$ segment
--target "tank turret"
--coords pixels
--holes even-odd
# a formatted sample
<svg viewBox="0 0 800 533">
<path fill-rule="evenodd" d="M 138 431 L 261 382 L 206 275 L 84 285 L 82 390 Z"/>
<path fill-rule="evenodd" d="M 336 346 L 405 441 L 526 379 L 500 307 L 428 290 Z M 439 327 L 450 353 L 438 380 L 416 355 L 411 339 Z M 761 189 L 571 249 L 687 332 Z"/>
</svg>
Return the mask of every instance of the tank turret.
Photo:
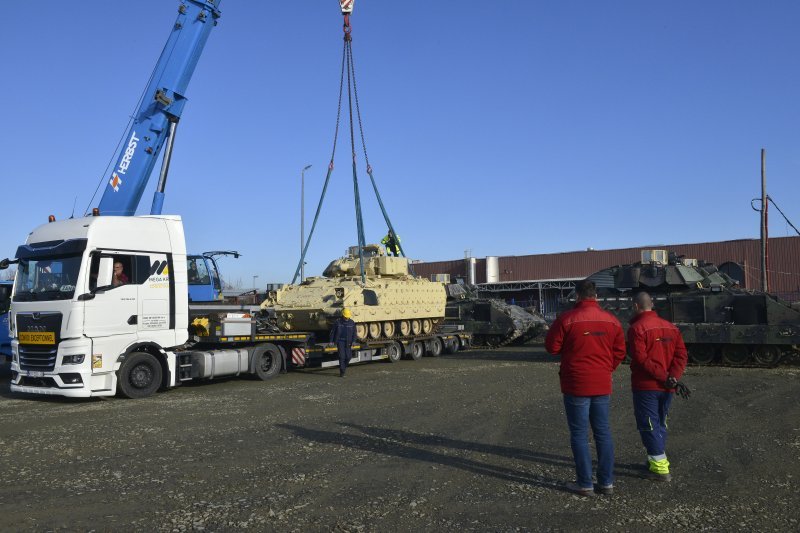
<svg viewBox="0 0 800 533">
<path fill-rule="evenodd" d="M 600 271 L 586 278 L 596 283 L 599 302 L 603 308 L 613 313 L 626 328 L 633 315 L 632 299 L 639 291 L 646 291 L 652 296 L 656 312 L 663 318 L 675 323 L 681 331 L 688 348 L 690 361 L 696 364 L 710 364 L 721 363 L 733 366 L 775 366 L 800 343 L 800 310 L 767 293 L 743 289 L 739 283 L 710 263 L 678 256 L 665 250 L 644 250 L 639 263 L 615 266 Z M 574 295 L 567 300 L 574 302 Z"/>
<path fill-rule="evenodd" d="M 331 327 L 344 308 L 350 309 L 356 325 L 358 339 L 362 340 L 405 337 L 433 333 L 441 323 L 444 317 L 446 296 L 443 284 L 410 275 L 408 258 L 386 256 L 381 245 L 371 244 L 362 248 L 366 281 L 362 283 L 358 247 L 352 247 L 346 256 L 331 262 L 320 277 L 310 277 L 298 285 L 288 285 L 277 291 L 270 291 L 266 299 L 261 305 L 262 309 L 271 308 L 278 328 L 282 331 L 316 331 L 319 337 L 326 338 Z"/>
</svg>

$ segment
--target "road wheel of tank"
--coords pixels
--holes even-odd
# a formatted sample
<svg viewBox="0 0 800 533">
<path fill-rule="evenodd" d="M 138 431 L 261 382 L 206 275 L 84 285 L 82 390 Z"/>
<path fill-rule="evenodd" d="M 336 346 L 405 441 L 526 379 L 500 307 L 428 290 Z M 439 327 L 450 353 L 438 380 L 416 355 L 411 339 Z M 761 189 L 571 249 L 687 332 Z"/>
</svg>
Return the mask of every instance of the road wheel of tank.
<svg viewBox="0 0 800 533">
<path fill-rule="evenodd" d="M 448 354 L 454 354 L 458 352 L 460 348 L 460 342 L 458 338 L 454 338 L 445 344 L 445 352 Z"/>
<path fill-rule="evenodd" d="M 399 320 L 399 330 L 401 337 L 405 337 L 409 335 L 411 331 L 411 327 L 409 322 L 405 320 L 401 320 L 400 322 Z"/>
<path fill-rule="evenodd" d="M 496 348 L 502 345 L 505 337 L 498 335 L 491 335 L 486 337 L 485 345 L 492 348 Z"/>
<path fill-rule="evenodd" d="M 357 339 L 361 341 L 365 341 L 367 338 L 368 331 L 367 329 L 367 325 L 363 323 L 359 323 L 357 324 L 356 325 L 356 335 Z"/>
<path fill-rule="evenodd" d="M 433 330 L 433 323 L 431 319 L 423 319 L 421 322 L 422 332 L 425 336 L 426 335 L 430 334 Z"/>
<path fill-rule="evenodd" d="M 145 352 L 132 352 L 126 358 L 118 373 L 118 390 L 121 395 L 131 399 L 142 398 L 149 396 L 156 392 L 161 385 L 162 379 L 162 368 L 155 356 Z"/>
<path fill-rule="evenodd" d="M 420 334 L 422 330 L 421 321 L 416 319 L 415 319 L 411 321 L 411 333 L 416 336 Z"/>
<path fill-rule="evenodd" d="M 390 338 L 394 336 L 396 330 L 394 322 L 388 321 L 384 322 L 383 323 L 383 331 L 384 335 L 386 338 Z"/>
<path fill-rule="evenodd" d="M 375 339 L 380 338 L 381 334 L 381 323 L 378 322 L 368 323 L 368 334 L 370 338 Z"/>
<path fill-rule="evenodd" d="M 402 346 L 397 342 L 391 342 L 385 348 L 388 361 L 391 363 L 395 363 L 399 361 L 402 357 L 403 353 Z"/>
<path fill-rule="evenodd" d="M 693 344 L 688 347 L 688 356 L 691 363 L 701 365 L 707 365 L 713 363 L 716 358 L 716 346 L 709 344 Z"/>
<path fill-rule="evenodd" d="M 252 357 L 253 368 L 256 375 L 259 379 L 265 381 L 277 376 L 280 372 L 282 364 L 282 359 L 280 351 L 277 346 L 270 344 L 264 344 L 256 347 L 253 352 Z"/>
<path fill-rule="evenodd" d="M 779 363 L 782 357 L 782 351 L 780 347 L 775 345 L 759 345 L 754 348 L 753 355 L 754 360 L 758 365 L 768 367 L 774 367 Z"/>
<path fill-rule="evenodd" d="M 745 345 L 737 344 L 730 344 L 723 347 L 721 353 L 722 359 L 726 364 L 733 365 L 742 365 L 747 363 L 751 356 L 749 348 Z"/>
<path fill-rule="evenodd" d="M 410 359 L 415 361 L 421 359 L 424 354 L 424 347 L 423 343 L 419 342 L 412 342 L 408 347 L 408 355 Z"/>
<path fill-rule="evenodd" d="M 443 344 L 441 338 L 435 337 L 430 340 L 427 353 L 429 356 L 436 357 L 440 356 L 443 350 Z"/>
</svg>

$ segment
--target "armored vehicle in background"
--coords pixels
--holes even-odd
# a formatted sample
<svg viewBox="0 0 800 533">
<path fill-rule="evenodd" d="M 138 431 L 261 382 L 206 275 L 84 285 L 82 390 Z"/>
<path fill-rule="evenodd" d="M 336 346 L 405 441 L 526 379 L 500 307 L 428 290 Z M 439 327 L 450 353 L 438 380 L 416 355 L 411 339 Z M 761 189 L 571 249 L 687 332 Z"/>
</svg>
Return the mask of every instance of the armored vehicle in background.
<svg viewBox="0 0 800 533">
<path fill-rule="evenodd" d="M 646 291 L 653 297 L 655 309 L 660 316 L 676 324 L 681 331 L 688 349 L 690 362 L 697 364 L 723 364 L 733 366 L 776 366 L 786 354 L 797 351 L 800 344 L 800 310 L 777 298 L 766 293 L 742 289 L 739 284 L 712 264 L 677 256 L 664 250 L 645 250 L 639 263 L 611 267 L 587 277 L 597 285 L 598 300 L 602 307 L 617 316 L 626 329 L 633 314 L 632 297 L 640 291 Z"/>
<path fill-rule="evenodd" d="M 298 285 L 288 285 L 277 291 L 270 291 L 266 299 L 261 305 L 262 309 L 271 308 L 278 328 L 283 332 L 300 331 L 324 332 L 325 339 L 330 329 L 345 307 L 351 310 L 353 319 L 356 323 L 356 333 L 359 340 L 394 338 L 432 334 L 444 320 L 446 296 L 443 284 L 410 275 L 407 258 L 387 256 L 380 245 L 371 244 L 362 248 L 367 283 L 362 283 L 358 247 L 351 247 L 347 256 L 333 261 L 324 271 L 322 277 L 310 277 Z"/>
<path fill-rule="evenodd" d="M 548 326 L 542 317 L 530 313 L 518 306 L 505 303 L 502 300 L 478 297 L 475 287 L 460 283 L 446 285 L 448 296 L 445 315 L 445 324 L 463 326 L 463 330 L 472 334 L 473 345 L 480 346 L 497 347 L 510 344 L 521 344 L 544 334 Z"/>
</svg>

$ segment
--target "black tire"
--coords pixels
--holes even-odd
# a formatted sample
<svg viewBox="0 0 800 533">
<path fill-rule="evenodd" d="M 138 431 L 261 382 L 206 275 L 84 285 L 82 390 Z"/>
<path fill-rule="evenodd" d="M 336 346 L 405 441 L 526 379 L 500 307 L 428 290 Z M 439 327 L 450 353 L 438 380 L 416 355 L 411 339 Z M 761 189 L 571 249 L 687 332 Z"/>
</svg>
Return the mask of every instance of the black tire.
<svg viewBox="0 0 800 533">
<path fill-rule="evenodd" d="M 266 344 L 255 347 L 252 356 L 252 363 L 254 372 L 257 377 L 264 381 L 271 379 L 280 373 L 282 366 L 282 360 L 281 353 L 277 346 L 270 344 Z"/>
<path fill-rule="evenodd" d="M 147 352 L 131 352 L 126 358 L 117 374 L 119 394 L 130 399 L 144 398 L 153 394 L 161 387 L 163 373 L 161 365 L 157 358 Z"/>
<path fill-rule="evenodd" d="M 386 350 L 387 359 L 390 363 L 394 363 L 398 362 L 402 358 L 403 352 L 402 348 L 400 344 L 396 342 L 391 342 L 386 345 L 385 352 Z"/>
<path fill-rule="evenodd" d="M 458 338 L 454 338 L 447 342 L 444 351 L 448 354 L 454 354 L 458 352 L 460 348 L 460 342 Z"/>
<path fill-rule="evenodd" d="M 435 337 L 430 340 L 427 354 L 432 357 L 436 357 L 440 356 L 443 350 L 443 344 L 441 338 Z"/>
<path fill-rule="evenodd" d="M 408 348 L 408 355 L 410 359 L 415 361 L 421 359 L 423 356 L 425 351 L 423 343 L 419 342 L 412 342 Z"/>
</svg>

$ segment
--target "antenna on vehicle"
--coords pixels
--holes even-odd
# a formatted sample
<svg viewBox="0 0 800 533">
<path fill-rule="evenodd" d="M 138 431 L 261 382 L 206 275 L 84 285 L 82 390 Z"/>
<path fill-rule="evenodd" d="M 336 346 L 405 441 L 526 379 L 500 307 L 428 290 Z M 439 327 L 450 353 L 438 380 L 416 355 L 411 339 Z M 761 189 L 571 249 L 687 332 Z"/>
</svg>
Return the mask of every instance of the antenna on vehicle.
<svg viewBox="0 0 800 533">
<path fill-rule="evenodd" d="M 71 215 L 69 218 L 72 219 L 74 218 L 74 214 L 77 198 L 77 196 L 75 196 L 73 204 L 73 207 Z"/>
</svg>

